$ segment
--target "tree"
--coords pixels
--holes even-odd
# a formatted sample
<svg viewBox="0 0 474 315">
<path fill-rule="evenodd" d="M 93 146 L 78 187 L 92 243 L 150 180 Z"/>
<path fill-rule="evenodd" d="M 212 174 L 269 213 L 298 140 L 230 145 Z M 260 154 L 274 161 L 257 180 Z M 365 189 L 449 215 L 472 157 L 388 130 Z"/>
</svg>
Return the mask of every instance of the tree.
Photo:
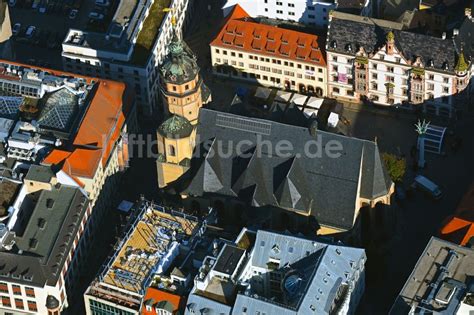
<svg viewBox="0 0 474 315">
<path fill-rule="evenodd" d="M 392 180 L 397 183 L 402 181 L 405 174 L 406 168 L 406 160 L 393 154 L 385 153 L 383 153 L 382 157 L 384 161 L 385 165 L 386 168 Z"/>
</svg>

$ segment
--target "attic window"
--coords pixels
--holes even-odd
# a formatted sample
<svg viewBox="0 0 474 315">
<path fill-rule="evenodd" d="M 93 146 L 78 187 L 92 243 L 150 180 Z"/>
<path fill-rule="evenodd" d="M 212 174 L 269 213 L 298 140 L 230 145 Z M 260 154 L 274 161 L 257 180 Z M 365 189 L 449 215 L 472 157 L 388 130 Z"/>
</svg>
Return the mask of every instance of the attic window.
<svg viewBox="0 0 474 315">
<path fill-rule="evenodd" d="M 45 225 L 46 222 L 44 218 L 39 218 L 38 221 L 38 227 L 42 229 L 46 226 Z"/>
<path fill-rule="evenodd" d="M 274 245 L 273 245 L 272 249 L 273 253 L 278 254 L 280 253 L 280 249 L 278 245 L 276 244 Z"/>
<path fill-rule="evenodd" d="M 36 249 L 38 242 L 38 240 L 34 238 L 31 238 L 29 241 L 29 247 L 33 249 Z"/>
<path fill-rule="evenodd" d="M 54 200 L 50 198 L 49 197 L 46 201 L 46 205 L 48 209 L 49 209 L 53 208 L 54 204 Z"/>
</svg>

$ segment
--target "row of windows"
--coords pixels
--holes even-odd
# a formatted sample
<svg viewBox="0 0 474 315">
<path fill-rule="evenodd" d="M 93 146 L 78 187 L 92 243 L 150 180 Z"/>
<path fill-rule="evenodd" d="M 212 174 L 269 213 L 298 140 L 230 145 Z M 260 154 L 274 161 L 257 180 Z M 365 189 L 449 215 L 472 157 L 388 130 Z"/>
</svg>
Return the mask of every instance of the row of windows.
<svg viewBox="0 0 474 315">
<path fill-rule="evenodd" d="M 270 63 L 287 66 L 292 67 L 296 66 L 293 62 L 279 60 L 279 59 L 270 58 L 253 55 L 249 54 L 248 57 L 251 60 Z M 232 51 L 230 53 L 226 50 L 222 50 L 216 47 L 215 52 L 217 54 L 229 55 L 232 57 L 236 57 L 243 58 L 243 54 L 241 53 L 236 53 Z M 316 71 L 316 67 L 297 63 L 296 65 L 299 70 L 300 69 L 304 69 L 303 68 L 306 70 Z M 318 67 L 317 71 L 320 73 L 324 72 L 322 68 Z M 219 63 L 220 59 L 221 58 L 216 58 Z"/>
<path fill-rule="evenodd" d="M 12 307 L 11 299 L 9 297 L 5 296 L 1 296 L 0 298 L 2 302 L 2 306 L 7 307 Z M 22 299 L 14 298 L 15 308 L 22 310 L 26 309 L 25 308 L 24 302 Z M 34 311 L 35 313 L 38 309 L 37 310 L 37 305 L 35 301 L 27 301 L 27 306 L 29 311 Z"/>
<path fill-rule="evenodd" d="M 22 295 L 22 291 L 20 286 L 18 285 L 12 284 L 12 291 L 14 295 Z M 25 292 L 26 296 L 31 297 L 35 297 L 35 293 L 34 288 L 30 287 L 25 287 Z M 8 284 L 4 282 L 0 282 L 0 292 L 5 293 L 9 293 Z"/>
<path fill-rule="evenodd" d="M 93 300 L 89 300 L 90 308 L 92 315 L 132 315 L 132 312 L 130 312 L 120 309 L 116 308 L 116 307 Z"/>
</svg>

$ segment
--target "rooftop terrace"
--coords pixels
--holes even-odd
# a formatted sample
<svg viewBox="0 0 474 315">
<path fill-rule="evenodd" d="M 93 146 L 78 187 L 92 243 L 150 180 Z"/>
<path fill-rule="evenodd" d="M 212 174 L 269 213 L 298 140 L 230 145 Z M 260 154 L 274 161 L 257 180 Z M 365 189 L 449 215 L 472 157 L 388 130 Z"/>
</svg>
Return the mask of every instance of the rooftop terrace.
<svg viewBox="0 0 474 315">
<path fill-rule="evenodd" d="M 150 9 L 149 15 L 148 15 L 143 24 L 143 26 L 139 34 L 135 45 L 134 50 L 132 57 L 131 62 L 139 65 L 143 65 L 147 62 L 156 37 L 160 31 L 160 27 L 164 18 L 166 14 L 163 10 L 170 7 L 171 3 L 171 0 L 155 0 Z"/>
<path fill-rule="evenodd" d="M 197 231 L 199 227 L 196 218 L 187 216 L 181 213 L 165 211 L 163 207 L 146 205 L 141 208 L 141 212 L 137 219 L 131 224 L 127 233 L 121 242 L 117 251 L 104 270 L 102 277 L 102 281 L 106 284 L 135 293 L 142 294 L 147 284 L 151 281 L 153 274 L 161 274 L 169 268 L 174 259 L 179 253 L 179 247 L 181 243 L 187 243 L 190 239 Z"/>
</svg>

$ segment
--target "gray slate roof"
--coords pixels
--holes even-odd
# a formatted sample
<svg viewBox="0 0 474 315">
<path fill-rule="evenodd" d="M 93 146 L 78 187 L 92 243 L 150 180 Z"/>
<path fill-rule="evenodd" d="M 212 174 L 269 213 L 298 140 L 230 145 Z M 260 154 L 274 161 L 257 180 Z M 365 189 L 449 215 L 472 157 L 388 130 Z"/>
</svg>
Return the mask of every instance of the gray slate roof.
<svg viewBox="0 0 474 315">
<path fill-rule="evenodd" d="M 231 307 L 208 298 L 195 294 L 190 294 L 187 301 L 184 314 L 188 315 L 195 314 L 223 315 L 231 315 Z"/>
<path fill-rule="evenodd" d="M 55 175 L 51 168 L 37 165 L 31 165 L 31 166 L 26 176 L 25 175 L 25 180 L 29 180 L 34 181 L 45 183 L 50 183 L 51 180 Z"/>
<path fill-rule="evenodd" d="M 398 23 L 391 23 L 381 20 L 361 17 L 348 14 L 337 13 L 334 13 L 328 30 L 327 45 L 327 50 L 354 55 L 362 46 L 367 53 L 375 53 L 385 45 L 386 41 L 386 36 L 389 31 L 393 32 L 395 36 L 395 45 L 407 60 L 413 61 L 419 56 L 426 67 L 433 61 L 433 68 L 437 70 L 453 72 L 456 63 L 459 50 L 454 41 L 450 38 L 444 39 L 435 37 L 401 30 L 402 25 Z M 348 51 L 348 45 L 351 45 L 351 52 Z M 445 64 L 449 67 L 445 70 Z"/>
<path fill-rule="evenodd" d="M 351 266 L 351 261 L 356 265 L 364 264 L 366 257 L 363 249 L 331 245 L 289 235 L 260 230 L 258 230 L 251 262 L 252 266 L 267 268 L 266 264 L 271 258 L 280 260 L 279 269 L 288 268 L 288 274 L 296 274 L 302 279 L 299 287 L 293 295 L 286 298 L 286 304 L 277 305 L 254 297 L 250 295 L 239 294 L 234 305 L 233 314 L 241 314 L 242 308 L 246 306 L 248 314 L 264 313 L 269 314 L 329 314 L 329 309 L 339 286 L 350 281 L 358 268 Z"/>
<path fill-rule="evenodd" d="M 317 138 L 310 135 L 308 128 L 281 124 L 276 122 L 221 113 L 201 108 L 197 132 L 199 141 L 191 164 L 190 183 L 182 193 L 194 196 L 202 196 L 207 193 L 211 193 L 238 198 L 253 207 L 277 207 L 312 215 L 322 224 L 345 229 L 353 228 L 356 201 L 358 197 L 372 199 L 385 195 L 390 191 L 392 183 L 385 170 L 376 143 L 364 140 L 346 137 L 317 130 Z M 343 149 L 339 158 L 330 158 L 323 152 L 322 157 L 308 157 L 304 152 L 307 142 L 318 140 L 319 136 L 323 149 L 331 140 L 340 143 Z M 278 155 L 275 149 L 280 140 L 291 143 L 294 149 L 289 155 L 287 150 Z M 241 146 L 240 155 L 236 151 L 238 143 L 243 140 L 249 143 Z M 231 156 L 221 156 L 215 152 L 226 153 L 230 151 Z M 264 144 L 264 140 L 271 144 L 272 150 Z M 313 145 L 311 152 L 317 151 Z"/>
<path fill-rule="evenodd" d="M 14 250 L 8 252 L 0 252 L 0 279 L 26 284 L 42 286 L 46 283 L 52 286 L 56 283 L 73 242 L 83 216 L 87 208 L 88 203 L 87 198 L 79 189 L 62 185 L 54 188 L 50 191 L 44 190 L 26 196 L 21 210 L 27 219 L 22 224 L 19 220 L 13 229 L 16 233 Z M 24 252 L 19 255 L 18 250 L 22 250 Z M 30 201 L 34 206 L 27 205 Z"/>
</svg>

